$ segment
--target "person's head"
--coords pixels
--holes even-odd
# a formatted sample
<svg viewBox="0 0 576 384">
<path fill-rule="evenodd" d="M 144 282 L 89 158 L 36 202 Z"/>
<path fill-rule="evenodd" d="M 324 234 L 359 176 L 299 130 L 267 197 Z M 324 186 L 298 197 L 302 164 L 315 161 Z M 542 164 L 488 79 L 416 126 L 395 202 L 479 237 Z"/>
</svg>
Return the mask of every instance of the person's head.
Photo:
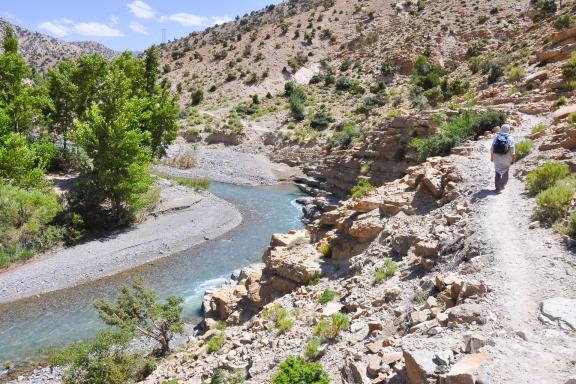
<svg viewBox="0 0 576 384">
<path fill-rule="evenodd" d="M 506 124 L 503 124 L 500 129 L 500 132 L 505 134 L 509 134 L 511 130 L 511 129 L 510 125 Z"/>
</svg>

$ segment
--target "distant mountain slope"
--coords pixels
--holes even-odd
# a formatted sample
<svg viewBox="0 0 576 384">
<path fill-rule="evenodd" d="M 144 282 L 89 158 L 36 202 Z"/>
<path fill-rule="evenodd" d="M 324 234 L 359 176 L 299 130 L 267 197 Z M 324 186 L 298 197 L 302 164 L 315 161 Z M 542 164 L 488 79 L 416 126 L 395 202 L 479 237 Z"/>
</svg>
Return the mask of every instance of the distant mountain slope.
<svg viewBox="0 0 576 384">
<path fill-rule="evenodd" d="M 112 59 L 121 54 L 99 43 L 91 41 L 73 42 L 65 42 L 40 33 L 31 31 L 12 24 L 4 20 L 0 19 L 0 36 L 4 37 L 4 32 L 7 25 L 13 25 L 19 41 L 19 49 L 27 62 L 30 66 L 40 71 L 45 71 L 62 60 L 78 57 L 84 54 L 98 53 L 108 59 Z"/>
</svg>

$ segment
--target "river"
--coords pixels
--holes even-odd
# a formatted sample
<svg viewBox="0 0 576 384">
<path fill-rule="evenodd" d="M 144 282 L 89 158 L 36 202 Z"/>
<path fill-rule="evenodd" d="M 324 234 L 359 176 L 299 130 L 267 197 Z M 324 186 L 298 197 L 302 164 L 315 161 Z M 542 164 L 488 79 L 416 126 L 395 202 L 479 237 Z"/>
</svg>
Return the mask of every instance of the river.
<svg viewBox="0 0 576 384">
<path fill-rule="evenodd" d="M 293 201 L 302 194 L 293 185 L 285 184 L 262 187 L 252 187 L 213 183 L 210 189 L 213 193 L 237 206 L 244 217 L 241 225 L 217 239 L 211 240 L 187 250 L 120 274 L 74 288 L 0 306 L 0 365 L 9 362 L 20 362 L 41 356 L 40 351 L 46 348 L 62 346 L 77 340 L 90 338 L 103 325 L 93 308 L 94 302 L 100 298 L 113 299 L 122 285 L 131 282 L 135 276 L 142 276 L 148 286 L 152 287 L 162 297 L 177 295 L 185 298 L 184 313 L 186 318 L 193 321 L 199 318 L 202 296 L 207 289 L 217 287 L 236 269 L 261 260 L 262 252 L 269 242 L 271 234 L 304 227 L 300 221 L 301 210 Z"/>
</svg>

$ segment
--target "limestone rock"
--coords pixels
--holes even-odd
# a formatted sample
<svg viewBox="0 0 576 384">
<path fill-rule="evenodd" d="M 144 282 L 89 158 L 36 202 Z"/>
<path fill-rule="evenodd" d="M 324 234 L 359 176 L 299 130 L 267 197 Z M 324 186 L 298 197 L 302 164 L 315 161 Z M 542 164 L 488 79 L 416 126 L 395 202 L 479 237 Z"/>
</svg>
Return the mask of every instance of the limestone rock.
<svg viewBox="0 0 576 384">
<path fill-rule="evenodd" d="M 313 278 L 321 274 L 321 269 L 318 261 L 320 254 L 313 245 L 308 244 L 295 248 L 282 247 L 270 248 L 264 253 L 263 261 L 270 270 L 283 277 L 294 281 L 298 283 L 305 284 Z"/>
<path fill-rule="evenodd" d="M 216 314 L 220 320 L 227 320 L 230 315 L 236 310 L 240 302 L 247 297 L 247 289 L 243 286 L 236 285 L 234 286 L 226 286 L 215 292 L 212 296 L 210 302 L 210 309 Z"/>
<path fill-rule="evenodd" d="M 485 353 L 479 353 L 475 354 L 467 355 L 461 359 L 451 368 L 446 377 L 445 384 L 476 384 L 476 373 L 483 363 L 485 363 L 490 357 L 490 355 Z"/>
<path fill-rule="evenodd" d="M 347 230 L 346 233 L 350 236 L 358 239 L 361 241 L 368 241 L 374 239 L 382 230 L 385 227 L 380 219 L 379 209 L 376 209 L 366 214 L 361 215 L 357 218 Z"/>
<path fill-rule="evenodd" d="M 541 310 L 542 314 L 552 320 L 557 321 L 568 326 L 573 330 L 576 330 L 576 299 L 571 299 L 559 297 L 555 297 L 543 301 L 541 305 Z"/>
<path fill-rule="evenodd" d="M 558 109 L 552 115 L 554 121 L 558 121 L 563 119 L 570 115 L 572 113 L 576 112 L 576 104 L 572 104 Z"/>
<path fill-rule="evenodd" d="M 445 312 L 448 316 L 449 321 L 461 324 L 464 323 L 471 323 L 475 322 L 479 324 L 483 324 L 485 320 L 482 314 L 482 307 L 478 304 L 465 303 L 452 308 L 447 309 Z"/>
<path fill-rule="evenodd" d="M 427 378 L 433 377 L 437 366 L 434 362 L 435 353 L 432 351 L 424 350 L 408 351 L 404 350 L 403 355 L 406 366 L 406 369 L 408 384 L 428 384 Z"/>
</svg>

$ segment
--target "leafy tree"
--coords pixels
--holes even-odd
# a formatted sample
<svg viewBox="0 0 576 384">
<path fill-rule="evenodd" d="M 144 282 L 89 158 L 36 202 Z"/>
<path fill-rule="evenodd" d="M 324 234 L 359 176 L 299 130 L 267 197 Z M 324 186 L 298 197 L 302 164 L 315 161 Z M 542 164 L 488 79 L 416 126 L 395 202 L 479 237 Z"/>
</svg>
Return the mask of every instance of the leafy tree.
<svg viewBox="0 0 576 384">
<path fill-rule="evenodd" d="M 144 130 L 150 133 L 148 143 L 154 156 L 159 157 L 164 154 L 167 146 L 176 138 L 178 130 L 177 118 L 179 113 L 177 101 L 177 96 L 171 95 L 169 87 L 161 86 L 158 93 L 148 98 L 146 111 L 143 115 L 144 125 Z"/>
<path fill-rule="evenodd" d="M 45 186 L 43 175 L 44 171 L 45 163 L 41 162 L 37 154 L 29 145 L 25 137 L 21 134 L 15 133 L 11 133 L 3 138 L 0 142 L 0 178 L 8 181 L 18 186 L 25 188 L 29 188 Z"/>
<path fill-rule="evenodd" d="M 78 86 L 72 81 L 74 73 L 77 69 L 76 65 L 70 61 L 63 61 L 58 66 L 58 70 L 51 69 L 48 74 L 47 83 L 49 94 L 53 104 L 53 108 L 51 111 L 52 128 L 54 132 L 62 135 L 64 148 L 65 150 L 67 146 L 68 131 L 73 125 L 77 109 L 76 100 L 76 96 L 78 92 Z"/>
<path fill-rule="evenodd" d="M 4 52 L 7 54 L 12 54 L 17 53 L 18 46 L 18 42 L 13 29 L 12 26 L 7 26 L 5 30 L 5 37 L 3 43 Z"/>
<path fill-rule="evenodd" d="M 80 180 L 76 185 L 71 196 L 72 204 L 87 218 L 94 214 L 105 220 L 102 224 L 106 224 L 106 218 L 110 215 L 116 225 L 128 223 L 134 218 L 134 214 L 143 204 L 143 196 L 151 183 L 147 166 L 150 160 L 150 152 L 144 143 L 150 140 L 150 134 L 141 130 L 141 118 L 145 104 L 141 99 L 130 98 L 130 81 L 123 72 L 116 68 L 110 71 L 99 95 L 100 103 L 94 105 L 88 110 L 84 121 L 78 123 L 76 127 L 75 141 L 86 153 L 92 161 L 91 166 L 83 170 Z"/>
<path fill-rule="evenodd" d="M 77 62 L 77 68 L 72 79 L 73 82 L 78 88 L 76 100 L 76 116 L 83 117 L 84 113 L 90 108 L 93 102 L 97 101 L 97 95 L 105 81 L 108 70 L 108 63 L 104 58 L 97 54 L 85 55 L 80 57 Z"/>
<path fill-rule="evenodd" d="M 156 86 L 159 75 L 160 68 L 159 49 L 153 44 L 145 53 L 145 72 L 146 90 L 149 96 L 155 93 Z"/>
<path fill-rule="evenodd" d="M 116 305 L 104 300 L 97 302 L 96 307 L 102 320 L 108 325 L 117 327 L 132 334 L 136 333 L 157 341 L 160 345 L 160 354 L 164 354 L 170 351 L 169 344 L 175 333 L 183 333 L 183 325 L 181 317 L 183 298 L 170 295 L 166 303 L 159 303 L 156 294 L 145 287 L 142 279 L 137 279 L 131 288 L 127 286 L 123 287 L 120 295 L 116 301 Z"/>
</svg>

